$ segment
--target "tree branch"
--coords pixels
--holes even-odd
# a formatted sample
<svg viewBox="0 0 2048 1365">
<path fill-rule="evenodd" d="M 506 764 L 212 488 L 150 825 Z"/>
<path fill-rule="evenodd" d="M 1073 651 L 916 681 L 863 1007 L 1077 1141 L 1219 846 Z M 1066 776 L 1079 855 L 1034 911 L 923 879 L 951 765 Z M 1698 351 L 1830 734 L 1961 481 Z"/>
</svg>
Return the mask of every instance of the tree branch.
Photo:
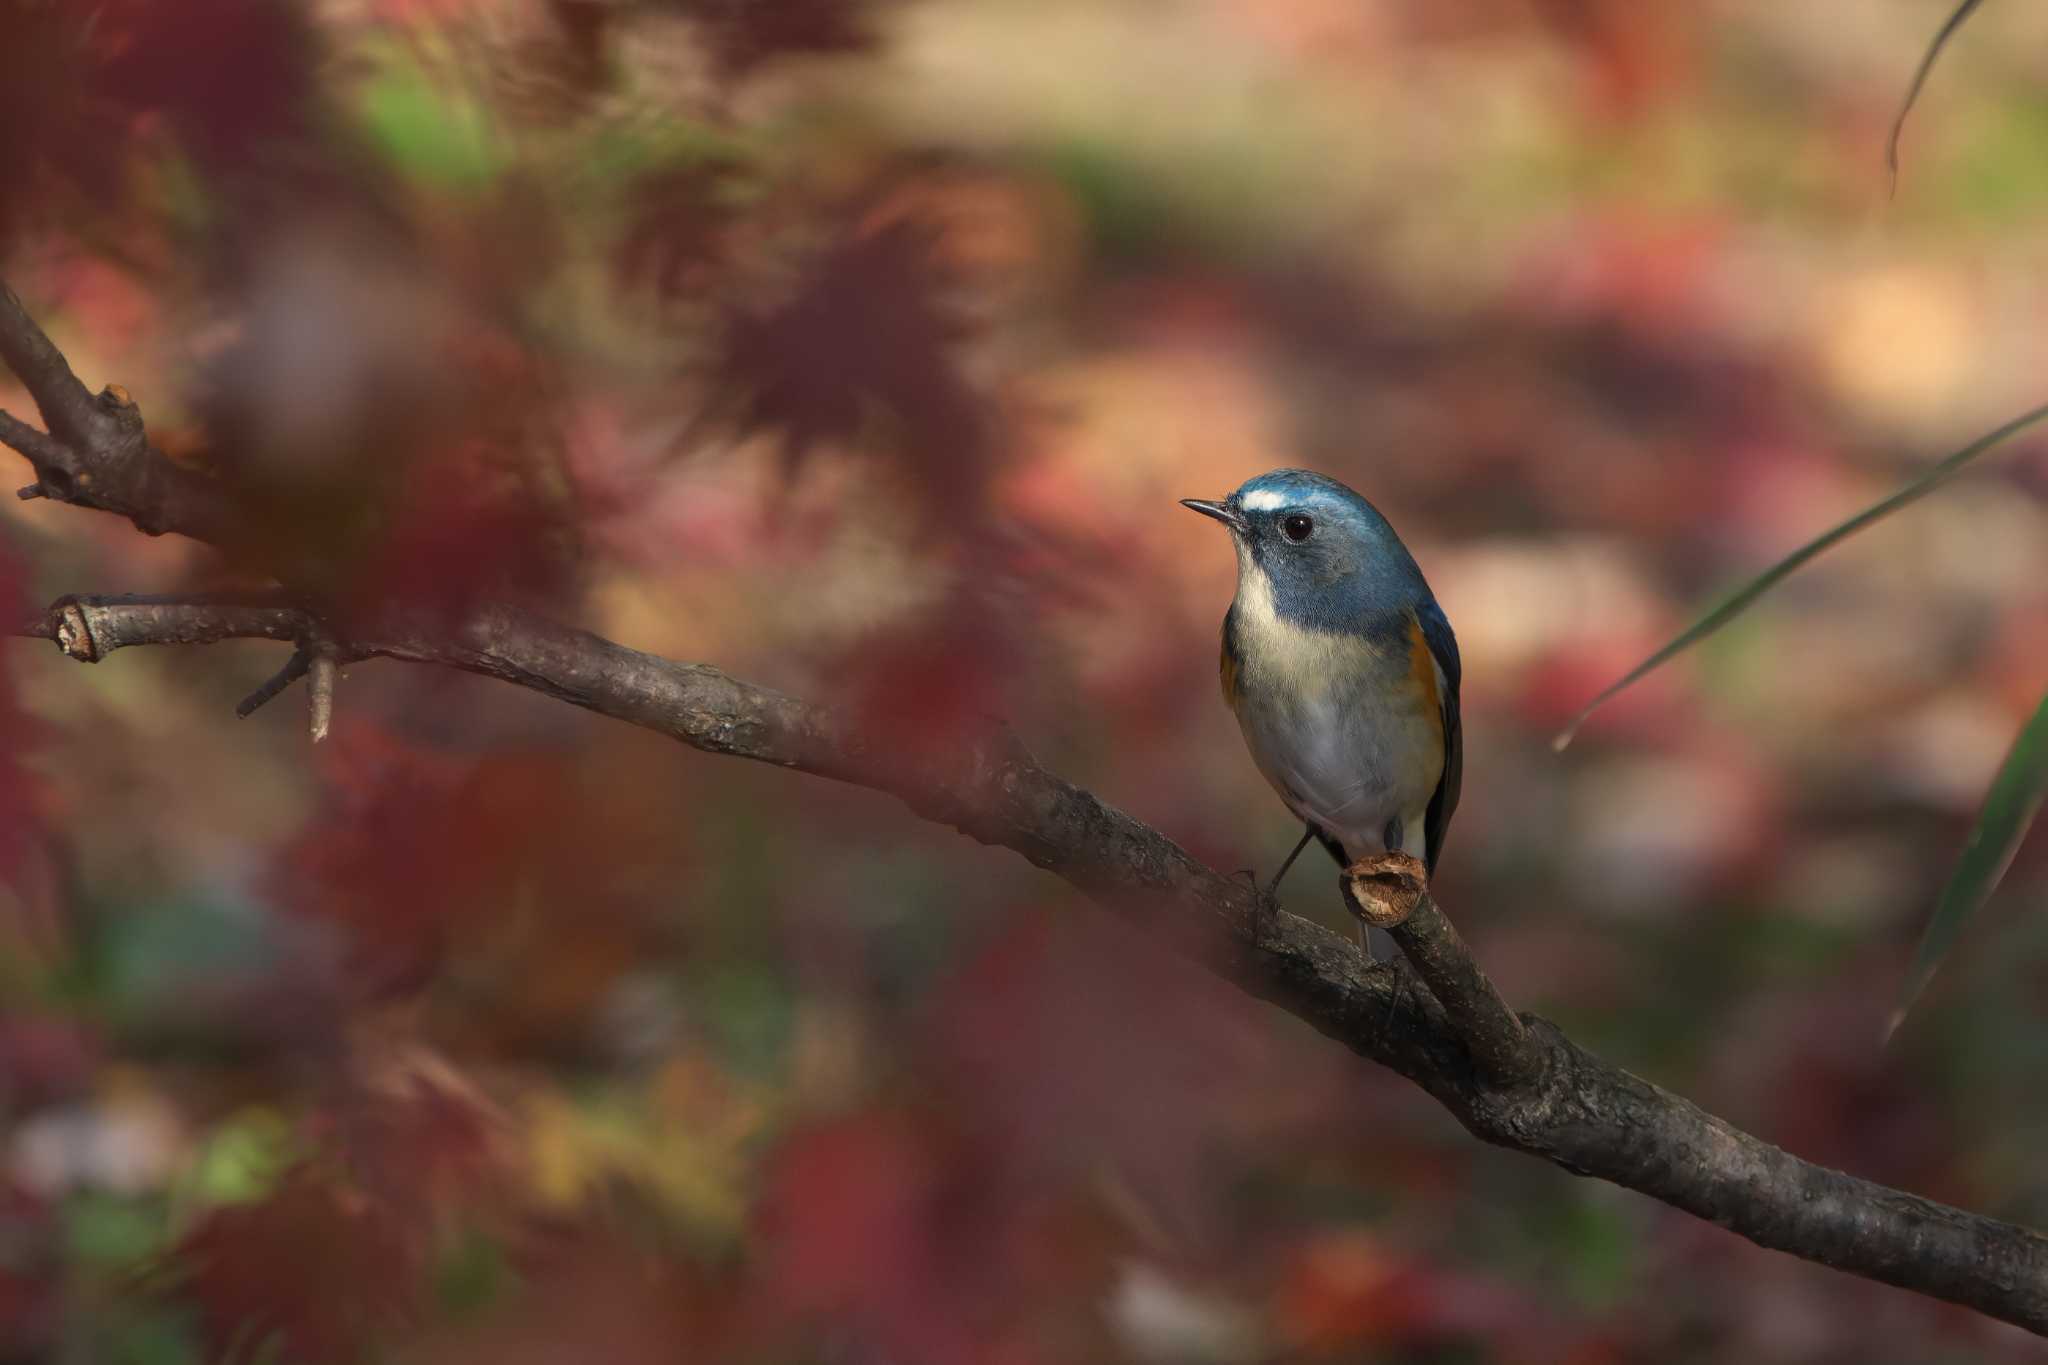
<svg viewBox="0 0 2048 1365">
<path fill-rule="evenodd" d="M 228 549 L 241 540 L 233 498 L 222 484 L 175 464 L 148 442 L 139 408 L 122 388 L 110 386 L 95 396 L 78 380 L 65 359 L 4 282 L 0 280 L 0 357 L 33 397 L 49 431 L 43 432 L 0 410 L 0 442 L 22 454 L 32 465 L 41 497 L 124 516 L 148 535 L 176 532 Z"/>
<path fill-rule="evenodd" d="M 1429 892 L 1424 864 L 1406 853 L 1394 852 L 1359 860 L 1345 869 L 1339 885 L 1350 907 L 1374 926 L 1389 931 L 1446 1013 L 1447 1019 L 1489 1084 L 1510 1089 L 1536 1079 L 1543 1061 L 1522 1022 L 1500 996 Z"/>
<path fill-rule="evenodd" d="M 1960 1304 L 2048 1336 L 2048 1240 L 2035 1233 L 1806 1162 L 1579 1048 L 1550 1022 L 1509 1012 L 1432 901 L 1420 894 L 1395 929 L 1427 985 L 1396 964 L 1368 965 L 1348 940 L 1261 901 L 1251 887 L 1200 864 L 1162 834 L 1042 768 L 1006 729 L 942 757 L 908 757 L 867 735 L 843 713 L 737 680 L 709 666 L 669 661 L 504 605 L 485 606 L 456 621 L 399 607 L 354 623 L 343 640 L 313 611 L 281 594 L 255 598 L 68 597 L 19 627 L 19 633 L 55 640 L 70 657 L 93 663 L 126 646 L 260 638 L 333 649 L 338 664 L 376 657 L 450 667 L 512 683 L 714 753 L 751 759 L 893 793 L 920 815 L 1021 854 L 1235 985 L 1417 1083 L 1480 1138 L 1639 1191 L 1779 1251 Z M 115 504 L 82 502 L 206 539 L 233 516 L 228 499 L 203 512 L 168 507 L 197 488 L 134 471 L 160 457 L 126 420 L 82 413 L 67 368 L 0 285 L 0 354 L 22 376 L 79 466 L 96 473 L 95 487 L 128 489 Z M 135 489 L 167 504 L 134 503 Z"/>
<path fill-rule="evenodd" d="M 701 666 L 663 659 L 500 605 L 448 627 L 400 613 L 361 626 L 342 656 L 437 664 L 513 683 L 711 752 L 753 759 L 890 792 L 922 815 L 1023 854 L 1237 985 L 1422 1086 L 1478 1137 L 1637 1190 L 1780 1251 L 1958 1303 L 2048 1335 L 2048 1238 L 1803 1161 L 1580 1049 L 1547 1021 L 1524 1016 L 1514 1062 L 1506 1068 L 1467 1041 L 1492 1037 L 1499 1021 L 1470 1022 L 1492 990 L 1434 903 L 1424 900 L 1397 930 L 1431 987 L 1451 996 L 1448 1011 L 1391 965 L 1367 966 L 1350 942 L 1302 918 L 1264 913 L 1252 889 L 1197 862 L 1164 836 L 1043 769 L 1006 732 L 992 735 L 943 763 L 915 763 L 870 742 L 840 714 Z M 142 598 L 64 598 L 25 633 L 56 639 L 72 657 L 93 662 L 126 645 L 205 642 L 241 636 L 280 640 L 308 639 L 321 624 L 297 608 Z"/>
</svg>

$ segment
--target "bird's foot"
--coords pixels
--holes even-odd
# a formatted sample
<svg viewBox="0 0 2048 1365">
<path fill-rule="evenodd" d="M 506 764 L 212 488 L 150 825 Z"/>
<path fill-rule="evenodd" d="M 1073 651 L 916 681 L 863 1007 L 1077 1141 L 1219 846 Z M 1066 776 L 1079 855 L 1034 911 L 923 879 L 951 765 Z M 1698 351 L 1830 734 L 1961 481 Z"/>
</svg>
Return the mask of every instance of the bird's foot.
<svg viewBox="0 0 2048 1365">
<path fill-rule="evenodd" d="M 1428 872 L 1421 860 L 1400 851 L 1364 856 L 1344 868 L 1339 880 L 1346 904 L 1359 918 L 1363 924 L 1389 930 L 1406 922 L 1428 891 Z"/>
<path fill-rule="evenodd" d="M 1241 868 L 1232 873 L 1232 878 L 1243 878 L 1254 896 L 1258 935 L 1262 938 L 1278 918 L 1279 910 L 1275 891 L 1278 883 L 1261 884 L 1253 868 Z"/>
</svg>

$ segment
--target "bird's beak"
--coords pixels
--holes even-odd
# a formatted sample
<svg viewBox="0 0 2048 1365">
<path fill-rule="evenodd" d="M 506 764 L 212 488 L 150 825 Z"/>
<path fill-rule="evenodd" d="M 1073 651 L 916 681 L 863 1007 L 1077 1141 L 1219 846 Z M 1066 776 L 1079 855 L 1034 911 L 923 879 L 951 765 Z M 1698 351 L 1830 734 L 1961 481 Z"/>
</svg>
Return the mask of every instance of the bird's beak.
<svg viewBox="0 0 2048 1365">
<path fill-rule="evenodd" d="M 1222 522 L 1237 532 L 1243 532 L 1249 529 L 1249 523 L 1241 513 L 1225 502 L 1194 499 L 1182 499 L 1180 505 Z"/>
</svg>

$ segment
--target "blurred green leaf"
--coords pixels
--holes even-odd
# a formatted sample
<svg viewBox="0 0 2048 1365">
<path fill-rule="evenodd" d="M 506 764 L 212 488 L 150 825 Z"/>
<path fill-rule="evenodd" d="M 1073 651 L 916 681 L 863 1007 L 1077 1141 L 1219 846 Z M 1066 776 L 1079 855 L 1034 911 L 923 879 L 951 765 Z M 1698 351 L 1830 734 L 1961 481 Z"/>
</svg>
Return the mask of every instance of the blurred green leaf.
<svg viewBox="0 0 2048 1365">
<path fill-rule="evenodd" d="M 742 963 L 721 964 L 694 984 L 705 1021 L 717 1038 L 729 1063 L 738 1071 L 749 1076 L 766 1077 L 774 1075 L 786 1057 L 793 1027 L 795 1001 L 786 979 L 761 966 Z"/>
<path fill-rule="evenodd" d="M 288 1119 L 276 1110 L 258 1107 L 245 1110 L 222 1122 L 197 1154 L 180 1192 L 198 1206 L 255 1203 L 271 1195 L 281 1177 L 303 1156 Z"/>
<path fill-rule="evenodd" d="M 2037 94 L 2005 100 L 1991 110 L 1980 109 L 1961 119 L 1943 161 L 1940 193 L 1956 210 L 1988 223 L 2036 222 L 2048 197 L 2048 179 L 2038 172 L 2048 161 L 2048 97 Z"/>
<path fill-rule="evenodd" d="M 481 108 L 438 85 L 416 65 L 396 60 L 366 88 L 362 113 L 373 135 L 397 164 L 425 181 L 453 189 L 474 189 L 487 184 L 499 173 L 501 158 Z"/>
<path fill-rule="evenodd" d="M 442 1253 L 434 1269 L 435 1294 L 442 1307 L 454 1315 L 468 1316 L 488 1307 L 501 1296 L 512 1280 L 512 1271 L 503 1249 L 497 1241 L 478 1229 L 468 1228 L 459 1231 Z"/>
<path fill-rule="evenodd" d="M 1886 164 L 1895 188 L 1899 167 L 1899 147 L 1904 125 L 1942 51 L 1962 25 L 1981 4 L 1983 0 L 1963 0 L 1952 12 L 1926 48 L 1892 124 L 1886 145 Z"/>
<path fill-rule="evenodd" d="M 188 1314 L 168 1309 L 144 1311 L 133 1305 L 122 1305 L 118 1315 L 107 1315 L 114 1320 L 94 1324 L 105 1343 L 104 1354 L 86 1357 L 113 1361 L 123 1365 L 198 1365 L 205 1359 L 198 1341 L 198 1333 Z"/>
<path fill-rule="evenodd" d="M 1891 495 L 1812 540 L 1743 585 L 1585 705 L 1553 740 L 1553 748 L 1562 751 L 1596 709 L 1673 657 L 1723 627 L 1769 589 L 1827 549 L 1865 527 L 1923 497 L 1986 452 L 2048 416 L 2048 404 L 2042 404 L 1999 427 L 1947 457 Z"/>
<path fill-rule="evenodd" d="M 1897 1028 L 1970 917 L 1986 902 L 2004 874 L 2048 792 L 2048 694 L 2044 696 L 2035 713 L 2021 731 L 1992 782 L 1988 796 L 1929 923 L 1887 1029 L 1887 1037 Z"/>
<path fill-rule="evenodd" d="M 1094 141 L 1070 140 L 1052 148 L 1048 158 L 1052 171 L 1081 208 L 1096 249 L 1112 260 L 1139 260 L 1168 246 L 1181 228 L 1176 209 L 1152 175 L 1118 150 Z"/>
<path fill-rule="evenodd" d="M 117 1267 L 131 1266 L 160 1251 L 167 1237 L 161 1201 L 153 1197 L 137 1198 L 90 1190 L 72 1197 L 65 1205 L 64 1218 L 67 1251 L 80 1264 Z"/>
</svg>

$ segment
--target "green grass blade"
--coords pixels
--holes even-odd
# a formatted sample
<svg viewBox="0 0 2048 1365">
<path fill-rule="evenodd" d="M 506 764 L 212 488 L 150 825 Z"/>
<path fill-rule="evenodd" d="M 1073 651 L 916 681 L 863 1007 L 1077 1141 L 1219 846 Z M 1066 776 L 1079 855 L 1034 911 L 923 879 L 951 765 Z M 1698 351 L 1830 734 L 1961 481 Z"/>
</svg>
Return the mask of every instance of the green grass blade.
<svg viewBox="0 0 2048 1365">
<path fill-rule="evenodd" d="M 2044 696 L 2038 708 L 2021 731 L 1994 778 L 1983 807 L 1936 906 L 1887 1027 L 1886 1037 L 1896 1030 L 1971 916 L 1987 901 L 2008 868 L 2048 792 L 2048 694 Z"/>
<path fill-rule="evenodd" d="M 1926 495 L 1987 451 L 2048 416 L 2048 405 L 2043 403 L 1953 453 L 1891 495 L 1841 523 L 1793 552 L 1726 597 L 1691 625 L 1588 702 L 1553 740 L 1553 748 L 1562 751 L 1596 709 L 1668 660 L 1725 625 L 1769 589 L 1822 552 L 1866 526 Z"/>
<path fill-rule="evenodd" d="M 1981 4 L 1983 0 L 1962 0 L 1945 21 L 1927 47 L 1892 123 L 1886 146 L 1886 165 L 1895 192 L 1899 168 L 1899 149 L 1905 123 L 1942 51 L 1962 25 Z"/>
</svg>

